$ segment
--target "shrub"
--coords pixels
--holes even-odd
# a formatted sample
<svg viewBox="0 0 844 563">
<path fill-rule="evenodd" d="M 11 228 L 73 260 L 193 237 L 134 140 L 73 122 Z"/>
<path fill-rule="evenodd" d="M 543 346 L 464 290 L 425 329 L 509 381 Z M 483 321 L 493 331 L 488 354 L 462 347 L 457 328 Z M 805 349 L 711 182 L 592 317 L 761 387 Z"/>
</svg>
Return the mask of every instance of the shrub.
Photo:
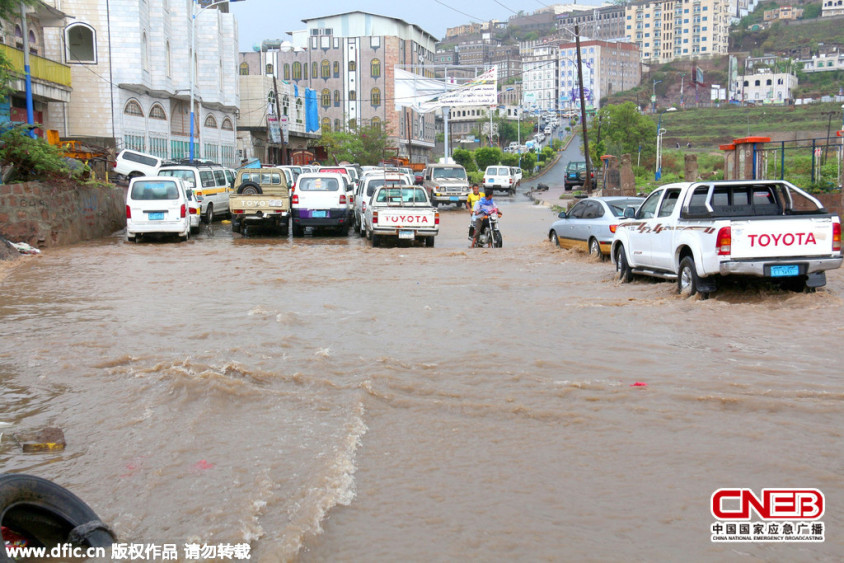
<svg viewBox="0 0 844 563">
<path fill-rule="evenodd" d="M 72 179 L 80 181 L 90 175 L 90 168 L 85 165 L 79 165 L 75 161 L 73 171 L 58 149 L 41 138 L 33 138 L 28 135 L 29 125 L 20 125 L 5 131 L 0 137 L 0 165 L 5 166 L 12 166 L 15 172 L 6 178 L 21 181 Z"/>
</svg>

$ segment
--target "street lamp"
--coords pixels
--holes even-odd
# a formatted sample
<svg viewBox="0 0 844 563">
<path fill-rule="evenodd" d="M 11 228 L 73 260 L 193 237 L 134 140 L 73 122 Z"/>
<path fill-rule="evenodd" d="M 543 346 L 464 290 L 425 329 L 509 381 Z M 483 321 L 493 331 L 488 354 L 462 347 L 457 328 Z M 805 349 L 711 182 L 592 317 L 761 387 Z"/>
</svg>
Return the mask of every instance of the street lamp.
<svg viewBox="0 0 844 563">
<path fill-rule="evenodd" d="M 675 107 L 670 107 L 659 113 L 657 130 L 656 149 L 656 162 L 655 179 L 656 181 L 660 180 L 662 173 L 661 169 L 662 151 L 662 136 L 666 131 L 661 128 L 661 120 L 664 113 L 669 112 L 677 111 Z"/>
<path fill-rule="evenodd" d="M 195 126 L 194 103 L 194 82 L 196 70 L 196 18 L 203 10 L 226 3 L 227 4 L 231 1 L 239 1 L 237 0 L 222 0 L 211 3 L 201 7 L 197 11 L 198 0 L 191 0 L 191 48 L 189 68 L 190 110 L 190 133 L 189 156 L 192 163 L 195 159 Z"/>
<path fill-rule="evenodd" d="M 656 101 L 655 88 L 656 84 L 660 83 L 663 81 L 661 80 L 653 80 L 653 88 L 651 102 L 652 100 L 652 113 L 656 113 Z"/>
</svg>

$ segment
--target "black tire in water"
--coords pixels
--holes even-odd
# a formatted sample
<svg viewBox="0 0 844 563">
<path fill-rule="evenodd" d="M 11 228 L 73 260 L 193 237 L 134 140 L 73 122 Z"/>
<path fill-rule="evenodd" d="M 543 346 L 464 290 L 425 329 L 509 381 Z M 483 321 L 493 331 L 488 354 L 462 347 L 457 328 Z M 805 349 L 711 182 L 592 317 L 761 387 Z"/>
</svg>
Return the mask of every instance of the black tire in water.
<svg viewBox="0 0 844 563">
<path fill-rule="evenodd" d="M 85 502 L 63 487 L 40 477 L 22 474 L 2 474 L 0 478 L 0 525 L 31 540 L 29 545 L 51 548 L 64 543 L 70 543 L 76 546 L 101 547 L 108 549 L 116 540 L 114 534 Z M 0 552 L 0 562 L 11 561 L 4 548 Z"/>
<path fill-rule="evenodd" d="M 619 246 L 616 252 L 616 270 L 618 274 L 618 279 L 623 283 L 628 283 L 632 281 L 632 271 L 627 261 L 626 254 L 623 246 Z"/>
<path fill-rule="evenodd" d="M 708 299 L 709 293 L 704 291 L 700 291 L 700 279 L 697 274 L 694 259 L 690 256 L 686 256 L 681 261 L 677 281 L 677 293 L 686 297 L 691 297 L 699 293 L 702 299 Z"/>
</svg>

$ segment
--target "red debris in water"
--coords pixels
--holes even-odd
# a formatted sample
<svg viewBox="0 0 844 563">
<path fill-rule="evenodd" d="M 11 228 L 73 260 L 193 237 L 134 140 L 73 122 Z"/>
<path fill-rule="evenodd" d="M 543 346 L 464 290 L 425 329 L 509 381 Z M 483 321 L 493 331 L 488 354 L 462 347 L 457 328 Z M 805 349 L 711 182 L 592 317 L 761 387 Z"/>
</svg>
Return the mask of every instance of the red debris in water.
<svg viewBox="0 0 844 563">
<path fill-rule="evenodd" d="M 647 383 L 641 382 L 635 382 L 629 386 L 634 387 L 646 387 L 647 385 Z"/>
<path fill-rule="evenodd" d="M 196 469 L 203 470 L 210 469 L 214 467 L 214 464 L 210 463 L 203 459 L 196 463 L 194 466 Z"/>
</svg>

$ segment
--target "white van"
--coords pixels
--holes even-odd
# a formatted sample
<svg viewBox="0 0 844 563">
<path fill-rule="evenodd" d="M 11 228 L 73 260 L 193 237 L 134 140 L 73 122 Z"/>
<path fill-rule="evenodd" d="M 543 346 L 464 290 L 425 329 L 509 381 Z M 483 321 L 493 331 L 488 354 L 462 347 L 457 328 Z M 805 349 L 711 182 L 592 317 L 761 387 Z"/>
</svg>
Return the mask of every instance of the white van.
<svg viewBox="0 0 844 563">
<path fill-rule="evenodd" d="M 204 222 L 210 224 L 215 216 L 223 216 L 228 217 L 230 213 L 229 204 L 229 199 L 232 187 L 224 168 L 216 164 L 204 163 L 197 163 L 193 164 L 165 164 L 160 169 L 158 175 L 169 177 L 177 177 L 183 179 L 193 191 L 201 206 L 201 215 Z"/>
<path fill-rule="evenodd" d="M 157 176 L 160 167 L 164 164 L 164 160 L 156 156 L 128 149 L 124 149 L 118 153 L 113 170 L 117 174 L 130 180 L 135 177 L 144 176 Z"/>
<path fill-rule="evenodd" d="M 320 228 L 331 228 L 337 231 L 342 237 L 348 235 L 353 219 L 353 211 L 349 204 L 354 195 L 345 175 L 338 173 L 328 173 L 320 172 L 299 175 L 296 189 L 291 197 L 292 233 L 294 237 L 303 236 L 305 227 Z"/>
<path fill-rule="evenodd" d="M 174 234 L 184 241 L 188 240 L 191 231 L 190 208 L 187 192 L 188 186 L 179 178 L 154 176 L 133 178 L 130 182 L 126 198 L 126 229 L 128 241 L 138 242 L 141 237 L 154 234 Z"/>
</svg>

